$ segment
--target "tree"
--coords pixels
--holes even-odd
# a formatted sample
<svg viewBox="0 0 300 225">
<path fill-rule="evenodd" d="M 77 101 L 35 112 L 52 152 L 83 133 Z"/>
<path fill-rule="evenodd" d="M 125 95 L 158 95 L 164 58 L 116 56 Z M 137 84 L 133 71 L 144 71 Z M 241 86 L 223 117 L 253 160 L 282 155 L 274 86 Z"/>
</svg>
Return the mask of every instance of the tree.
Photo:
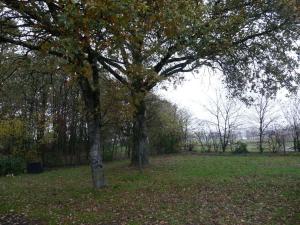
<svg viewBox="0 0 300 225">
<path fill-rule="evenodd" d="M 202 149 L 202 151 L 207 152 L 211 152 L 213 146 L 213 136 L 211 135 L 212 133 L 210 130 L 210 123 L 206 121 L 199 121 L 197 125 L 196 131 L 194 133 L 196 138 Z"/>
<path fill-rule="evenodd" d="M 209 152 L 211 152 L 212 150 L 217 153 L 220 147 L 220 142 L 219 133 L 214 130 L 216 130 L 214 124 L 213 124 L 209 121 L 199 121 L 196 126 L 194 133 L 196 138 L 202 149 L 202 151 Z"/>
<path fill-rule="evenodd" d="M 180 111 L 179 109 L 180 123 L 181 129 L 179 129 L 183 131 L 183 139 L 184 149 L 187 150 L 191 151 L 193 147 L 192 146 L 192 133 L 193 118 L 190 112 L 186 110 L 182 109 Z"/>
<path fill-rule="evenodd" d="M 132 103 L 136 109 L 135 113 L 132 164 L 148 164 L 148 158 L 146 149 L 147 141 L 145 130 L 145 114 L 146 108 L 144 102 L 147 94 L 161 79 L 165 79 L 181 72 L 189 72 L 203 65 L 213 66 L 216 62 L 229 77 L 232 88 L 237 79 L 240 85 L 242 78 L 247 81 L 241 73 L 247 72 L 244 67 L 253 60 L 261 66 L 260 70 L 269 76 L 273 75 L 276 80 L 281 76 L 282 71 L 274 70 L 281 60 L 286 57 L 285 53 L 276 51 L 277 55 L 274 61 L 265 65 L 261 62 L 269 56 L 264 54 L 258 56 L 258 49 L 267 43 L 270 47 L 270 41 L 273 36 L 285 23 L 282 16 L 286 19 L 283 11 L 279 12 L 280 2 L 275 2 L 273 9 L 261 2 L 257 4 L 251 1 L 241 6 L 235 1 L 226 1 L 226 3 L 203 4 L 202 2 L 189 1 L 184 4 L 180 1 L 172 1 L 171 5 L 169 1 L 137 3 L 133 0 L 129 7 L 126 2 L 121 9 L 128 19 L 124 25 L 122 20 L 115 23 L 118 28 L 117 34 L 115 27 L 109 27 L 112 36 L 118 40 L 112 43 L 113 47 L 109 48 L 114 52 L 110 55 L 106 55 L 112 62 L 103 59 L 99 62 L 124 84 L 128 86 L 132 93 Z M 265 27 L 255 28 L 251 25 L 251 31 L 247 33 L 250 18 L 251 23 L 258 18 L 269 21 Z M 278 16 L 276 21 L 270 22 L 269 10 L 276 10 Z M 194 16 L 204 16 L 213 15 L 207 23 L 203 20 L 197 21 Z M 224 23 L 222 21 L 228 12 L 237 14 Z M 243 9 L 249 14 L 241 20 L 240 14 Z M 172 9 L 172 20 L 169 13 L 166 8 Z M 169 18 L 177 25 L 171 23 L 165 24 Z M 265 37 L 266 41 L 257 40 L 260 36 Z M 245 24 L 243 35 L 239 32 Z M 248 74 L 248 78 L 253 80 L 253 74 Z M 213 36 L 219 36 L 215 34 L 222 35 L 216 40 Z M 249 57 L 250 50 L 256 51 Z M 274 49 L 267 54 L 276 53 Z M 290 20 L 287 27 L 293 24 Z M 158 14 L 153 16 L 154 10 Z M 233 41 L 235 35 L 239 37 Z M 227 51 L 233 51 L 229 55 Z M 283 62 L 279 68 L 283 68 Z M 252 45 L 251 49 L 246 46 Z M 116 12 L 121 13 L 118 8 Z M 232 32 L 227 31 L 229 27 Z M 237 77 L 232 77 L 234 73 Z M 291 60 L 292 64 L 296 61 Z M 230 43 L 228 47 L 226 42 Z M 225 31 L 226 35 L 222 36 Z M 201 33 L 204 29 L 205 33 Z"/>
<path fill-rule="evenodd" d="M 268 136 L 268 143 L 270 151 L 274 152 L 272 153 L 279 152 L 282 148 L 285 154 L 286 150 L 286 131 L 283 127 L 278 124 L 273 124 L 272 128 L 267 132 Z"/>
<path fill-rule="evenodd" d="M 283 109 L 284 117 L 288 124 L 292 132 L 293 142 L 293 146 L 295 151 L 300 151 L 300 102 L 299 95 L 297 94 L 293 95 L 290 100 L 284 104 Z"/>
<path fill-rule="evenodd" d="M 0 151 L 1 155 L 6 155 L 8 154 L 16 156 L 23 156 L 25 148 L 25 144 L 27 140 L 28 139 L 26 130 L 26 126 L 22 120 L 15 118 L 14 119 L 0 120 Z"/>
<path fill-rule="evenodd" d="M 255 120 L 258 124 L 259 146 L 259 150 L 262 154 L 263 150 L 263 146 L 264 136 L 266 131 L 271 124 L 278 118 L 275 114 L 274 109 L 274 104 L 272 104 L 272 100 L 270 96 L 268 95 L 259 95 L 255 100 L 254 104 L 253 104 L 255 115 Z"/>
<path fill-rule="evenodd" d="M 275 0 L 271 1 L 259 0 L 238 1 L 234 0 L 223 1 L 179 0 L 140 1 L 136 0 L 118 1 L 90 1 L 86 0 L 70 1 L 65 0 L 59 1 L 40 0 L 36 1 L 21 1 L 1 0 L 1 21 L 2 31 L 0 37 L 0 42 L 9 43 L 64 58 L 82 90 L 88 116 L 89 137 L 91 141 L 90 154 L 94 185 L 99 188 L 105 184 L 100 150 L 99 85 L 99 78 L 103 69 L 130 89 L 131 95 L 131 103 L 135 108 L 134 118 L 132 164 L 142 166 L 148 164 L 147 139 L 145 128 L 146 112 L 145 99 L 149 91 L 161 81 L 172 77 L 179 73 L 190 72 L 202 66 L 217 67 L 223 71 L 228 86 L 235 89 L 235 94 L 239 94 L 248 86 L 258 80 L 262 81 L 267 88 L 274 91 L 277 83 L 293 88 L 294 70 L 298 63 L 288 52 L 296 51 L 295 41 L 299 35 L 299 28 L 296 23 L 298 6 L 294 0 Z M 17 28 L 19 32 L 12 32 L 11 28 Z"/>
<path fill-rule="evenodd" d="M 147 114 L 147 134 L 149 138 L 149 146 L 152 153 L 162 154 L 169 153 L 174 153 L 179 151 L 182 145 L 185 145 L 186 139 L 186 126 L 185 122 L 187 117 L 182 110 L 181 110 L 175 105 L 154 95 L 150 95 L 147 97 L 146 104 L 148 109 Z"/>
<path fill-rule="evenodd" d="M 237 103 L 234 99 L 230 98 L 226 99 L 223 98 L 220 93 L 216 93 L 216 98 L 215 100 L 211 100 L 211 104 L 209 106 L 205 107 L 212 117 L 212 119 L 210 122 L 215 128 L 216 132 L 218 133 L 219 141 L 222 151 L 225 152 L 232 138 L 233 132 L 240 124 L 240 111 L 238 107 Z"/>
<path fill-rule="evenodd" d="M 73 74 L 73 79 L 77 79 L 82 91 L 87 111 L 87 116 L 89 132 L 90 150 L 90 157 L 93 181 L 95 188 L 103 187 L 105 183 L 102 160 L 100 153 L 100 134 L 99 97 L 99 69 L 93 56 L 91 43 L 89 36 L 92 34 L 86 30 L 86 24 L 90 21 L 84 20 L 79 4 L 74 3 L 50 1 L 33 1 L 29 2 L 19 1 L 1 1 L 1 27 L 2 33 L 6 36 L 1 35 L 0 42 L 7 42 L 24 47 L 30 50 L 34 50 L 53 55 L 63 58 L 66 62 L 66 69 Z M 15 32 L 17 28 L 19 32 Z"/>
<path fill-rule="evenodd" d="M 57 65 L 57 59 L 51 56 L 42 58 L 40 54 L 30 54 L 23 56 L 16 52 L 2 51 L 1 58 L 6 60 L 1 61 L 0 71 L 3 78 L 0 90 L 0 99 L 1 111 L 0 116 L 1 120 L 11 120 L 16 118 L 24 123 L 27 138 L 24 155 L 30 150 L 34 150 L 38 152 L 42 161 L 45 166 L 62 165 L 74 164 L 76 160 L 80 161 L 81 149 L 87 138 L 83 135 L 85 127 L 84 114 L 80 109 L 82 105 L 81 97 L 77 86 L 70 85 L 72 82 L 69 78 Z M 13 73 L 6 69 L 9 68 Z M 15 145 L 17 149 L 20 146 Z"/>
</svg>

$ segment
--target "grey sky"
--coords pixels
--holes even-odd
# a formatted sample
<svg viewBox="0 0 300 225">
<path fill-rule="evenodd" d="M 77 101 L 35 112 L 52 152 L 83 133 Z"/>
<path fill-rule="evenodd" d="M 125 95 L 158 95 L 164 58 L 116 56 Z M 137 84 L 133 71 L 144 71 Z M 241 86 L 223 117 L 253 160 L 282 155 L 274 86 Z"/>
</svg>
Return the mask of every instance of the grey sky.
<svg viewBox="0 0 300 225">
<path fill-rule="evenodd" d="M 169 87 L 165 91 L 161 86 L 157 88 L 156 93 L 170 101 L 177 104 L 179 107 L 187 109 L 195 117 L 201 119 L 206 119 L 209 115 L 203 106 L 209 104 L 210 99 L 213 99 L 215 95 L 217 90 L 224 89 L 223 85 L 221 81 L 221 75 L 207 70 L 202 70 L 200 74 L 189 74 L 186 79 L 180 84 L 175 87 L 170 83 L 166 82 L 162 85 Z"/>
<path fill-rule="evenodd" d="M 207 111 L 204 106 L 208 106 L 210 103 L 210 101 L 216 97 L 216 91 L 219 91 L 225 95 L 226 95 L 226 90 L 222 81 L 222 74 L 218 73 L 214 73 L 208 70 L 204 69 L 198 74 L 188 74 L 186 79 L 180 84 L 175 87 L 170 83 L 166 82 L 162 85 L 156 89 L 156 93 L 162 97 L 176 104 L 181 108 L 184 108 L 189 111 L 192 115 L 194 117 L 201 120 L 211 120 L 211 115 Z M 282 106 L 288 99 L 284 96 L 288 93 L 284 90 L 281 90 L 277 98 L 272 105 L 274 105 L 273 109 L 278 115 L 278 122 L 282 123 L 284 119 L 282 113 Z M 241 103 L 242 119 L 244 123 L 244 127 L 254 126 L 254 122 L 253 109 L 247 107 Z M 167 91 L 160 87 L 167 86 Z"/>
</svg>

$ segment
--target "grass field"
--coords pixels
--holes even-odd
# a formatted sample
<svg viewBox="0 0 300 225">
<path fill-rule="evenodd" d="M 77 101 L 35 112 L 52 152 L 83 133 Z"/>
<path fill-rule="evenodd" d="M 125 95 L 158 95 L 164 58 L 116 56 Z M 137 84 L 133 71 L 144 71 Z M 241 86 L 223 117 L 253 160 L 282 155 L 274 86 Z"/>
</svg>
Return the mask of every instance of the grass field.
<svg viewBox="0 0 300 225">
<path fill-rule="evenodd" d="M 116 162 L 106 165 L 106 171 L 109 187 L 99 190 L 92 190 L 91 185 L 89 168 L 85 166 L 81 167 L 52 170 L 39 175 L 27 175 L 0 178 L 0 214 L 21 215 L 25 217 L 38 220 L 36 223 L 47 224 L 167 224 L 198 224 L 211 225 L 224 224 L 228 225 L 239 224 L 261 224 L 266 225 L 285 224 L 296 225 L 300 224 L 300 155 L 286 156 L 213 156 L 189 155 L 171 155 L 151 159 L 151 165 L 141 173 L 127 166 L 128 162 Z"/>
</svg>

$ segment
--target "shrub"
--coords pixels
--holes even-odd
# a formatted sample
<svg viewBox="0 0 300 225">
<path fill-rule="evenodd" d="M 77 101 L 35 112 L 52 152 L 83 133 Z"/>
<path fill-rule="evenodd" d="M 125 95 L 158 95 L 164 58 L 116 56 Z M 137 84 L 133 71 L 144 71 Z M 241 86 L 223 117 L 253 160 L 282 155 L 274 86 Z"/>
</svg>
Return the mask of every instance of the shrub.
<svg viewBox="0 0 300 225">
<path fill-rule="evenodd" d="M 149 139 L 149 149 L 153 151 L 158 154 L 168 154 L 177 153 L 179 152 L 182 145 L 180 137 L 176 136 L 177 135 L 172 135 L 164 133 L 160 133 L 159 131 L 156 133 L 151 135 Z"/>
<path fill-rule="evenodd" d="M 248 153 L 247 146 L 247 144 L 242 142 L 238 141 L 235 146 L 233 153 L 237 154 Z"/>
<path fill-rule="evenodd" d="M 24 173 L 25 169 L 25 161 L 21 158 L 19 158 L 10 156 L 8 157 L 1 157 L 0 160 L 0 176 L 4 176 L 10 174 L 18 175 L 19 174 Z"/>
</svg>

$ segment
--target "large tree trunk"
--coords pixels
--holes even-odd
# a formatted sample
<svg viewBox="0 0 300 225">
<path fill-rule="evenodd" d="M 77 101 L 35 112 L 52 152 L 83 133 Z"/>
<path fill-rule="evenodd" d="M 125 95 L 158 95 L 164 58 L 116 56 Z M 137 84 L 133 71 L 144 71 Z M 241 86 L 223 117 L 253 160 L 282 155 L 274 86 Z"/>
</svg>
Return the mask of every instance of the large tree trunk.
<svg viewBox="0 0 300 225">
<path fill-rule="evenodd" d="M 145 100 L 144 98 L 139 101 L 138 100 L 138 104 L 135 104 L 136 110 L 134 115 L 133 136 L 133 142 L 131 158 L 131 163 L 133 166 L 137 166 L 141 169 L 142 168 L 149 163 L 148 141 L 146 130 L 146 109 Z"/>
<path fill-rule="evenodd" d="M 93 184 L 95 188 L 99 188 L 104 187 L 106 183 L 104 175 L 103 160 L 101 155 L 100 134 L 101 127 L 100 122 L 100 107 L 99 90 L 91 87 L 89 82 L 86 77 L 81 77 L 79 82 L 82 92 L 86 110 L 87 116 L 88 133 L 89 145 L 89 156 L 90 164 L 92 175 Z"/>
<path fill-rule="evenodd" d="M 89 152 L 90 160 L 90 165 L 91 167 L 93 184 L 95 188 L 99 188 L 103 187 L 107 184 L 106 183 L 104 175 L 103 161 L 100 152 L 101 148 L 100 141 L 100 121 L 96 115 L 94 119 L 90 119 L 88 122 L 88 133 L 90 148 Z"/>
</svg>

